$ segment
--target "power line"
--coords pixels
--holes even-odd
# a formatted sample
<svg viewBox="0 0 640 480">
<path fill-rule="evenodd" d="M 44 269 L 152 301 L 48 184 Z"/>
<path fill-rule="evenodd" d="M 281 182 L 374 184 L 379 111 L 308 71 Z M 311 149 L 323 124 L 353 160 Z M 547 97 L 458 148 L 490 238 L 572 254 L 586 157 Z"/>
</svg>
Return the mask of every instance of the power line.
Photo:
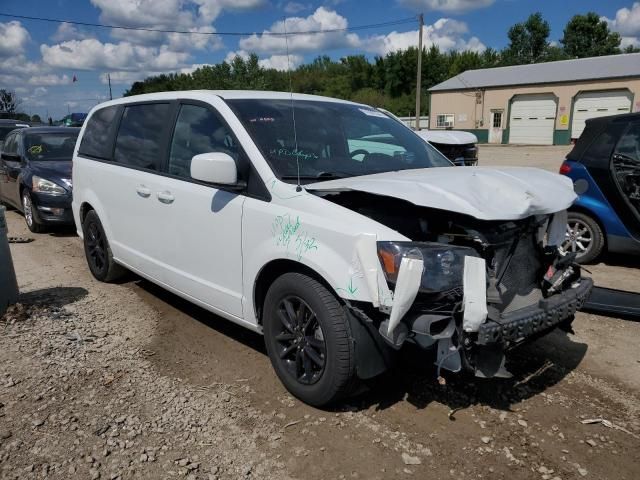
<svg viewBox="0 0 640 480">
<path fill-rule="evenodd" d="M 150 32 L 198 35 L 241 36 L 248 36 L 256 34 L 258 32 L 210 32 L 156 29 L 140 27 L 135 27 L 121 26 L 59 19 L 40 17 L 10 14 L 0 12 L 0 17 L 56 23 L 64 23 L 81 26 Z M 319 30 L 299 31 L 288 32 L 288 36 L 295 35 L 323 34 L 328 33 L 354 31 L 379 28 L 417 22 L 415 17 L 406 18 L 374 24 L 363 25 L 352 27 Z M 258 35 L 278 36 L 285 36 L 284 32 L 263 32 Z"/>
</svg>

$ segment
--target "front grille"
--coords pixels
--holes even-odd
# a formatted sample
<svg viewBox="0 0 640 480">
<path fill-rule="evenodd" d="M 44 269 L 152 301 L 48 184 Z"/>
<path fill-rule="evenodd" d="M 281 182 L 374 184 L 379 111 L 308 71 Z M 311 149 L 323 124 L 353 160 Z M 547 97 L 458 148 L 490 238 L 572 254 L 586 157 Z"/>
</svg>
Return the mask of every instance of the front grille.
<svg viewBox="0 0 640 480">
<path fill-rule="evenodd" d="M 500 302 L 497 306 L 501 313 L 505 314 L 537 303 L 543 296 L 539 286 L 539 280 L 541 276 L 541 259 L 535 233 L 529 233 L 520 238 L 506 270 L 497 288 L 500 298 Z M 503 263 L 507 261 L 509 251 L 511 247 L 511 243 L 501 245 L 495 252 L 495 263 L 497 272 L 501 271 Z"/>
</svg>

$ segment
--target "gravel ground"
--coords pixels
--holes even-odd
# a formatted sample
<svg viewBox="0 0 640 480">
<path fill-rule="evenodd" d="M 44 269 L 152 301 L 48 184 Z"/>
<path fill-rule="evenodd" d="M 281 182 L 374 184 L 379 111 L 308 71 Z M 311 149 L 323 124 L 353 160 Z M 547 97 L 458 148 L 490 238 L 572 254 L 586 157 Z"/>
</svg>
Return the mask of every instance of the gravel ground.
<svg viewBox="0 0 640 480">
<path fill-rule="evenodd" d="M 500 166 L 533 166 L 557 173 L 566 156 L 571 150 L 573 146 L 526 146 L 492 145 L 484 144 L 479 146 L 479 165 Z"/>
<path fill-rule="evenodd" d="M 255 478 L 300 479 L 475 478 L 565 480 L 582 478 L 628 480 L 640 479 L 640 352 L 637 347 L 640 323 L 580 313 L 574 325 L 576 335 L 555 332 L 513 353 L 508 361 L 514 379 L 485 381 L 450 375 L 446 387 L 438 386 L 430 359 L 408 350 L 396 370 L 369 386 L 369 390 L 331 410 L 318 410 L 300 403 L 287 394 L 273 373 L 261 337 L 212 315 L 133 275 L 115 286 L 94 282 L 86 267 L 81 242 L 70 231 L 31 236 L 17 212 L 8 212 L 10 234 L 34 237 L 34 242 L 11 245 L 21 291 L 21 303 L 0 319 L 0 479 L 157 478 L 222 479 Z M 637 269 L 607 263 L 594 266 L 596 279 L 640 291 Z M 605 419 L 598 423 L 582 423 L 592 419 Z M 496 148 L 508 156 L 509 148 Z"/>
</svg>

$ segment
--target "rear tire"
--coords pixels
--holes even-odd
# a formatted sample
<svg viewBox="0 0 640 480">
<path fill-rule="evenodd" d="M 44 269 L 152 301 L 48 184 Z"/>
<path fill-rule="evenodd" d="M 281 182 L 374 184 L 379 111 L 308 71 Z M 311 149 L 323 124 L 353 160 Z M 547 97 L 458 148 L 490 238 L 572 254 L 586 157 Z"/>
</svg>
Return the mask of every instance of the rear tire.
<svg viewBox="0 0 640 480">
<path fill-rule="evenodd" d="M 83 223 L 84 250 L 88 265 L 91 272 L 96 279 L 103 282 L 112 282 L 123 276 L 126 271 L 124 268 L 114 262 L 112 253 L 105 233 L 98 216 L 93 209 L 87 213 Z"/>
<path fill-rule="evenodd" d="M 24 214 L 25 222 L 30 231 L 34 233 L 41 233 L 45 231 L 45 226 L 38 221 L 37 214 L 31 198 L 30 193 L 26 190 L 24 190 L 21 197 L 23 213 Z"/>
<path fill-rule="evenodd" d="M 605 245 L 605 239 L 602 230 L 597 222 L 591 216 L 578 212 L 568 212 L 567 238 L 562 245 L 563 251 L 568 253 L 577 252 L 576 262 L 583 264 L 591 263 L 601 255 Z"/>
<path fill-rule="evenodd" d="M 292 272 L 284 274 L 275 280 L 268 291 L 264 303 L 263 323 L 266 348 L 276 373 L 288 391 L 305 403 L 318 407 L 333 403 L 349 394 L 356 380 L 355 351 L 348 319 L 340 303 L 321 283 L 306 275 Z"/>
</svg>

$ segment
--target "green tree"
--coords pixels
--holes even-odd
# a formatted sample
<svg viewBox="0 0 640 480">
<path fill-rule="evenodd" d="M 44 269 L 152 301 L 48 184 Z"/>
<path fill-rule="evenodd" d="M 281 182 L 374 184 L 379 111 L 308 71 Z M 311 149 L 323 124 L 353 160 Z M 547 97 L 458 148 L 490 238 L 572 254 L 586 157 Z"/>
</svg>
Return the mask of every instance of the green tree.
<svg viewBox="0 0 640 480">
<path fill-rule="evenodd" d="M 548 38 L 550 33 L 550 27 L 548 22 L 544 20 L 541 13 L 537 13 L 531 14 L 525 22 L 515 24 L 508 30 L 509 45 L 503 53 L 503 61 L 507 64 L 527 64 L 536 63 L 544 60 L 544 56 L 549 46 Z"/>
<path fill-rule="evenodd" d="M 564 30 L 564 37 L 560 40 L 567 55 L 572 58 L 580 58 L 615 54 L 620 53 L 620 48 L 621 38 L 618 33 L 610 31 L 607 22 L 603 20 L 594 12 L 590 12 L 585 15 L 575 15 L 567 24 Z"/>
<path fill-rule="evenodd" d="M 0 113 L 10 114 L 14 114 L 17 110 L 21 102 L 14 91 L 9 90 L 5 89 L 0 89 Z"/>
<path fill-rule="evenodd" d="M 42 123 L 41 117 L 37 114 L 35 114 L 31 116 L 31 122 L 36 123 Z"/>
</svg>

